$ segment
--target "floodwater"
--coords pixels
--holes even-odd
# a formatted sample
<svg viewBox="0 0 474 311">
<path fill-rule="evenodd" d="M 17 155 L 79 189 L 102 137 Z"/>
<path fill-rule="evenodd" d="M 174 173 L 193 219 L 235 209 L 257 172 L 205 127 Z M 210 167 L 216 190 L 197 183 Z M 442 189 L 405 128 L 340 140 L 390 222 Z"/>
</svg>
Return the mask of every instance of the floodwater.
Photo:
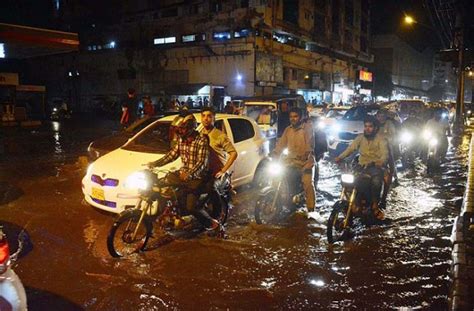
<svg viewBox="0 0 474 311">
<path fill-rule="evenodd" d="M 19 145 L 29 145 L 29 152 L 17 152 L 3 157 L 0 162 L 3 197 L 0 207 L 0 219 L 14 234 L 23 228 L 30 235 L 30 244 L 14 268 L 26 287 L 31 310 L 57 309 L 66 310 L 138 310 L 191 309 L 195 310 L 252 309 L 318 310 L 323 309 L 446 309 L 450 283 L 449 274 L 451 251 L 449 239 L 453 220 L 460 208 L 466 177 L 466 157 L 469 146 L 469 135 L 452 142 L 448 156 L 439 173 L 428 177 L 421 163 L 413 170 L 400 173 L 400 185 L 391 191 L 385 216 L 393 220 L 390 225 L 361 230 L 352 240 L 329 245 L 325 235 L 326 226 L 296 214 L 279 226 L 256 225 L 252 218 L 256 192 L 248 188 L 239 188 L 227 227 L 228 239 L 219 239 L 202 235 L 160 246 L 152 240 L 148 251 L 123 260 L 109 257 L 105 243 L 107 233 L 113 221 L 113 216 L 98 211 L 83 203 L 80 182 L 86 170 L 76 162 L 78 156 L 84 154 L 88 141 L 107 132 L 108 128 L 91 125 L 54 125 L 50 128 L 13 135 L 33 136 L 34 140 L 18 140 Z M 322 161 L 317 203 L 325 220 L 340 191 L 338 171 L 330 162 Z"/>
</svg>

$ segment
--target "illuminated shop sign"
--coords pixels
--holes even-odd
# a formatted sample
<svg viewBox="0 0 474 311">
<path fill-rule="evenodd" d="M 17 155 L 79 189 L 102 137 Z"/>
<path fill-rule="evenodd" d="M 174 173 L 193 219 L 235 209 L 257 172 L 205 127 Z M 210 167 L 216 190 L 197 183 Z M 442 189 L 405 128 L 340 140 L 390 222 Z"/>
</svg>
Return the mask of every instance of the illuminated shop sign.
<svg viewBox="0 0 474 311">
<path fill-rule="evenodd" d="M 373 76 L 372 78 L 372 73 L 367 71 L 361 70 L 359 72 L 359 80 L 364 81 L 372 82 Z"/>
</svg>

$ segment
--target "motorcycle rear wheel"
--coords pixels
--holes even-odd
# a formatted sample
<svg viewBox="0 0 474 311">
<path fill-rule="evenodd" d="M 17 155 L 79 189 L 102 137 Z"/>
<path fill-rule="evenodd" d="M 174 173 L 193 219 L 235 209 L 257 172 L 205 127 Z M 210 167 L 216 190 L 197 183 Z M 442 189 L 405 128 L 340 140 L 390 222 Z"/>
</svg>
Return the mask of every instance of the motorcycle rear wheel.
<svg viewBox="0 0 474 311">
<path fill-rule="evenodd" d="M 282 210 L 281 198 L 277 198 L 276 203 L 272 206 L 274 199 L 277 194 L 276 190 L 272 190 L 264 195 L 260 195 L 256 203 L 254 214 L 255 220 L 257 224 L 269 224 L 277 222 L 280 218 Z"/>
<path fill-rule="evenodd" d="M 344 228 L 344 223 L 347 212 L 347 202 L 338 201 L 334 205 L 327 223 L 327 238 L 329 243 L 331 244 L 335 242 L 344 240 L 347 236 L 349 232 L 349 228 Z"/>
<path fill-rule="evenodd" d="M 141 212 L 140 210 L 134 210 L 129 213 L 121 215 L 114 223 L 107 238 L 107 247 L 111 256 L 116 258 L 121 257 L 128 256 L 134 253 L 144 250 L 148 241 L 152 234 L 153 226 L 149 216 L 145 216 L 140 224 L 138 223 L 140 218 Z M 134 232 L 137 228 L 138 225 L 138 229 L 135 238 L 132 238 Z"/>
</svg>

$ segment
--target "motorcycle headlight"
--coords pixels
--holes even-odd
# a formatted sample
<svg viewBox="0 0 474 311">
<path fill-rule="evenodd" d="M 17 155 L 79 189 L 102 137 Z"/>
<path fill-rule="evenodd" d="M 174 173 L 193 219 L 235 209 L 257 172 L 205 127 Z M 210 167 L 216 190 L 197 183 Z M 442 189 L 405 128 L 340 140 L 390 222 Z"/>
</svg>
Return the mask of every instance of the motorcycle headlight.
<svg viewBox="0 0 474 311">
<path fill-rule="evenodd" d="M 438 144 L 438 140 L 435 138 L 434 138 L 430 140 L 429 143 L 430 146 L 436 146 Z"/>
<path fill-rule="evenodd" d="M 285 148 L 282 153 L 284 154 L 282 155 L 286 155 L 285 156 L 289 154 L 288 148 Z"/>
<path fill-rule="evenodd" d="M 268 167 L 268 173 L 275 176 L 280 175 L 283 171 L 284 169 L 282 165 L 278 163 L 270 163 Z"/>
<path fill-rule="evenodd" d="M 321 130 L 325 128 L 326 126 L 326 124 L 322 121 L 321 121 L 317 123 L 317 129 L 321 129 Z"/>
<path fill-rule="evenodd" d="M 467 113 L 468 114 L 470 115 L 472 112 L 471 110 L 468 110 Z"/>
<path fill-rule="evenodd" d="M 331 128 L 330 132 L 335 136 L 338 134 L 341 129 L 340 125 L 338 124 L 334 124 Z"/>
<path fill-rule="evenodd" d="M 429 130 L 424 130 L 423 133 L 423 138 L 426 139 L 430 139 L 432 136 L 432 132 Z"/>
<path fill-rule="evenodd" d="M 149 183 L 144 173 L 142 172 L 134 172 L 126 178 L 124 185 L 125 188 L 130 189 L 146 190 L 149 186 Z"/>
<path fill-rule="evenodd" d="M 413 137 L 413 135 L 409 132 L 402 132 L 400 139 L 401 139 L 401 142 L 406 143 L 410 143 L 412 141 Z"/>
<path fill-rule="evenodd" d="M 352 184 L 354 181 L 354 175 L 350 174 L 342 174 L 341 176 L 341 180 L 343 183 Z"/>
<path fill-rule="evenodd" d="M 55 113 L 58 109 L 57 108 L 53 108 L 53 110 Z"/>
<path fill-rule="evenodd" d="M 448 118 L 448 114 L 446 113 L 442 113 L 442 118 L 444 118 L 444 119 Z"/>
</svg>

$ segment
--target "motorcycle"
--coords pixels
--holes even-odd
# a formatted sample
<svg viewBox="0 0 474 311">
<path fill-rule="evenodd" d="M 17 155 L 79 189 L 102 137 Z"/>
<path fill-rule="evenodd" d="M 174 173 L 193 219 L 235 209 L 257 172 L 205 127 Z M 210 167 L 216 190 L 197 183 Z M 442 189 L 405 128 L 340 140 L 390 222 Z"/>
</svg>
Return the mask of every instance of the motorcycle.
<svg viewBox="0 0 474 311">
<path fill-rule="evenodd" d="M 18 249 L 14 254 L 10 254 L 10 248 L 5 234 L 2 227 L 0 225 L 0 310 L 27 310 L 27 300 L 25 290 L 23 285 L 17 274 L 13 271 L 12 266 L 16 261 L 23 248 L 23 238 L 21 233 L 18 240 Z"/>
<path fill-rule="evenodd" d="M 57 107 L 53 107 L 51 114 L 51 120 L 56 121 L 67 119 L 70 119 L 72 115 L 72 112 L 68 109 L 61 106 Z"/>
<path fill-rule="evenodd" d="M 428 175 L 429 174 L 433 173 L 435 169 L 439 167 L 441 160 L 445 157 L 447 150 L 448 143 L 447 138 L 445 135 L 436 134 L 435 132 L 428 128 L 423 131 L 423 137 L 426 143 L 425 148 L 425 152 L 424 156 Z"/>
<path fill-rule="evenodd" d="M 159 179 L 157 174 L 167 172 L 151 169 L 135 172 L 127 179 L 126 183 L 134 186 L 139 189 L 140 196 L 134 208 L 123 211 L 114 222 L 107 238 L 107 247 L 111 257 L 124 257 L 145 250 L 148 241 L 151 236 L 160 239 L 164 239 L 182 234 L 196 229 L 197 222 L 179 202 L 179 189 L 166 185 L 166 177 Z M 216 196 L 212 196 L 210 192 L 201 194 L 197 203 L 199 208 L 203 208 L 222 225 L 226 222 L 228 215 L 232 189 L 231 184 L 231 174 L 225 174 L 222 178 L 216 181 L 214 185 Z"/>
<path fill-rule="evenodd" d="M 354 162 L 351 169 L 346 162 L 342 169 L 341 180 L 342 188 L 340 198 L 333 206 L 330 216 L 327 223 L 327 238 L 329 243 L 345 240 L 351 236 L 351 229 L 353 225 L 354 218 L 358 218 L 366 225 L 376 224 L 378 222 L 373 214 L 371 206 L 372 205 L 370 192 L 371 176 L 364 173 L 360 167 Z M 387 183 L 383 182 L 383 188 L 387 187 Z"/>
<path fill-rule="evenodd" d="M 291 212 L 296 211 L 299 207 L 303 207 L 305 203 L 305 195 L 301 180 L 301 169 L 291 168 L 291 165 L 285 165 L 280 161 L 272 161 L 267 167 L 267 172 L 271 177 L 270 184 L 262 189 L 259 193 L 254 212 L 255 220 L 257 224 L 265 224 L 276 223 L 282 219 L 286 212 Z"/>
<path fill-rule="evenodd" d="M 401 161 L 403 168 L 413 167 L 415 160 L 417 157 L 417 150 L 416 142 L 413 135 L 411 131 L 404 129 L 400 134 L 399 145 L 400 151 Z"/>
</svg>

